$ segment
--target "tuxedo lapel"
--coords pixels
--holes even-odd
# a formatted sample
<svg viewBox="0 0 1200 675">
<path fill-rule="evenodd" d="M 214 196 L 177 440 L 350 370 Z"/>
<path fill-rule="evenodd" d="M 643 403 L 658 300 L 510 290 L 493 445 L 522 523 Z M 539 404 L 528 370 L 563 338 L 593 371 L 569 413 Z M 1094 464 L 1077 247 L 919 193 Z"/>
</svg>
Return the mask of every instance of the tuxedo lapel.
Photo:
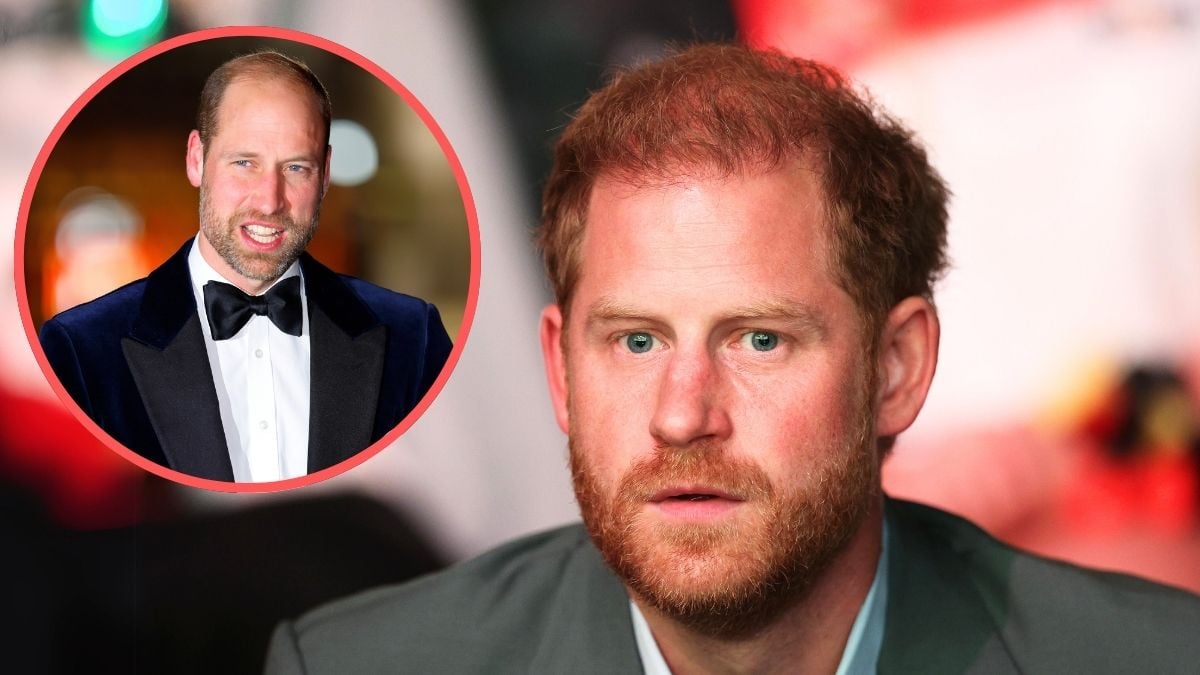
<svg viewBox="0 0 1200 675">
<path fill-rule="evenodd" d="M 122 340 L 122 351 L 170 468 L 190 475 L 217 480 L 232 481 L 234 477 L 226 443 L 210 366 L 190 281 L 187 259 L 191 244 L 190 240 L 171 258 L 148 276 L 142 303 L 129 335 Z"/>
<path fill-rule="evenodd" d="M 350 291 L 337 275 L 305 254 L 301 260 L 307 299 L 311 337 L 310 411 L 308 467 L 310 472 L 321 470 L 348 458 L 370 445 L 379 398 L 387 339 L 387 329 L 358 297 Z"/>
<path fill-rule="evenodd" d="M 175 339 L 163 349 L 143 344 L 132 338 L 122 339 L 122 349 L 170 468 L 191 475 L 215 480 L 232 481 L 234 477 L 225 438 L 210 367 L 198 317 L 194 313 Z"/>
</svg>

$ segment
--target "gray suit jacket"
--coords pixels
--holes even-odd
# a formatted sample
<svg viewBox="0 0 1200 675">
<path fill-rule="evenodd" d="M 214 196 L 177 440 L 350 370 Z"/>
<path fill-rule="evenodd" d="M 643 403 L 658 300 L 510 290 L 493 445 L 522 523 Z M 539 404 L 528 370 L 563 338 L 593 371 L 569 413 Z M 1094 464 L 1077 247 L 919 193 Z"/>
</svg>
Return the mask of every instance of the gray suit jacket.
<svg viewBox="0 0 1200 675">
<path fill-rule="evenodd" d="M 891 529 L 886 629 L 879 665 L 879 673 L 1200 673 L 1200 597 L 1126 576 L 1091 571 L 1015 551 L 966 521 L 932 508 L 891 500 L 886 507 Z M 277 627 L 267 659 L 267 673 L 641 673 L 626 594 L 619 580 L 607 569 L 582 527 L 571 526 L 516 541 L 449 570 L 405 585 L 375 590 L 324 607 Z"/>
</svg>

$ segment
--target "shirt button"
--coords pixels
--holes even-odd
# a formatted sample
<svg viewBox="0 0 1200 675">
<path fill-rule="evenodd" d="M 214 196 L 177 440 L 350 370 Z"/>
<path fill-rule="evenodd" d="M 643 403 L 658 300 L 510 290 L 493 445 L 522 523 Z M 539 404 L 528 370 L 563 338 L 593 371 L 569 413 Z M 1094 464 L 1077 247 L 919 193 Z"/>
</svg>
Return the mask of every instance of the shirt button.
<svg viewBox="0 0 1200 675">
<path fill-rule="evenodd" d="M 254 351 L 254 355 L 259 358 L 263 358 L 263 350 L 261 349 L 257 349 Z"/>
<path fill-rule="evenodd" d="M 263 420 L 258 423 L 259 428 L 265 430 L 268 426 L 268 422 L 265 420 Z"/>
</svg>

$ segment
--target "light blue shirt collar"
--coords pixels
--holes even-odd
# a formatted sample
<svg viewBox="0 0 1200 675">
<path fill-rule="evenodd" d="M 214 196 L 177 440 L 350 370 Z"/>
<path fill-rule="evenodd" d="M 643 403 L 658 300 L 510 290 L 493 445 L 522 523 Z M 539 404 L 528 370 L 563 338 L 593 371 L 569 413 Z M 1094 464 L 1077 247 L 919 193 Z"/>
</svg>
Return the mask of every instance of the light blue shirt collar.
<svg viewBox="0 0 1200 675">
<path fill-rule="evenodd" d="M 888 569 L 889 527 L 885 519 L 883 530 L 881 551 L 874 579 L 867 595 L 856 617 L 835 675 L 869 675 L 876 672 L 884 634 L 888 591 Z M 645 675 L 672 675 L 644 617 L 631 599 L 630 607 L 636 643 Z"/>
<path fill-rule="evenodd" d="M 890 528 L 885 518 L 882 535 L 881 550 L 874 580 L 853 625 L 837 670 L 835 675 L 869 675 L 877 672 L 877 667 L 885 630 L 888 589 L 888 555 Z"/>
</svg>

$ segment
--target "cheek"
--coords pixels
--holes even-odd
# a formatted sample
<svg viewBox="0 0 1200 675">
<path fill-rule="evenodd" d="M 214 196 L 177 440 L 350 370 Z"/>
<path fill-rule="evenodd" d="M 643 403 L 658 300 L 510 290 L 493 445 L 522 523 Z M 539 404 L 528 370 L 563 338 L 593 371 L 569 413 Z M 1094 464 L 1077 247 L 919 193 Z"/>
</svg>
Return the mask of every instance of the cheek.
<svg viewBox="0 0 1200 675">
<path fill-rule="evenodd" d="M 308 184 L 302 184 L 300 185 L 290 186 L 288 192 L 288 200 L 292 207 L 293 213 L 301 215 L 306 219 L 315 213 L 320 199 L 320 193 L 319 188 Z"/>
<path fill-rule="evenodd" d="M 649 433 L 650 421 L 654 404 L 653 388 L 646 373 L 633 374 L 569 361 L 568 398 L 571 436 L 578 450 L 585 452 L 587 465 L 607 483 L 619 478 L 640 452 L 651 452 L 654 446 Z M 587 358 L 589 364 L 595 365 L 596 356 Z"/>
<path fill-rule="evenodd" d="M 830 359 L 766 376 L 759 374 L 749 377 L 733 377 L 731 404 L 735 430 L 734 445 L 743 454 L 773 473 L 791 473 L 809 466 L 822 455 L 841 445 L 857 419 L 857 384 L 855 369 L 840 367 Z"/>
<path fill-rule="evenodd" d="M 209 184 L 207 190 L 210 202 L 218 211 L 230 211 L 235 209 L 241 202 L 246 192 L 243 185 L 239 181 L 218 174 Z"/>
</svg>

